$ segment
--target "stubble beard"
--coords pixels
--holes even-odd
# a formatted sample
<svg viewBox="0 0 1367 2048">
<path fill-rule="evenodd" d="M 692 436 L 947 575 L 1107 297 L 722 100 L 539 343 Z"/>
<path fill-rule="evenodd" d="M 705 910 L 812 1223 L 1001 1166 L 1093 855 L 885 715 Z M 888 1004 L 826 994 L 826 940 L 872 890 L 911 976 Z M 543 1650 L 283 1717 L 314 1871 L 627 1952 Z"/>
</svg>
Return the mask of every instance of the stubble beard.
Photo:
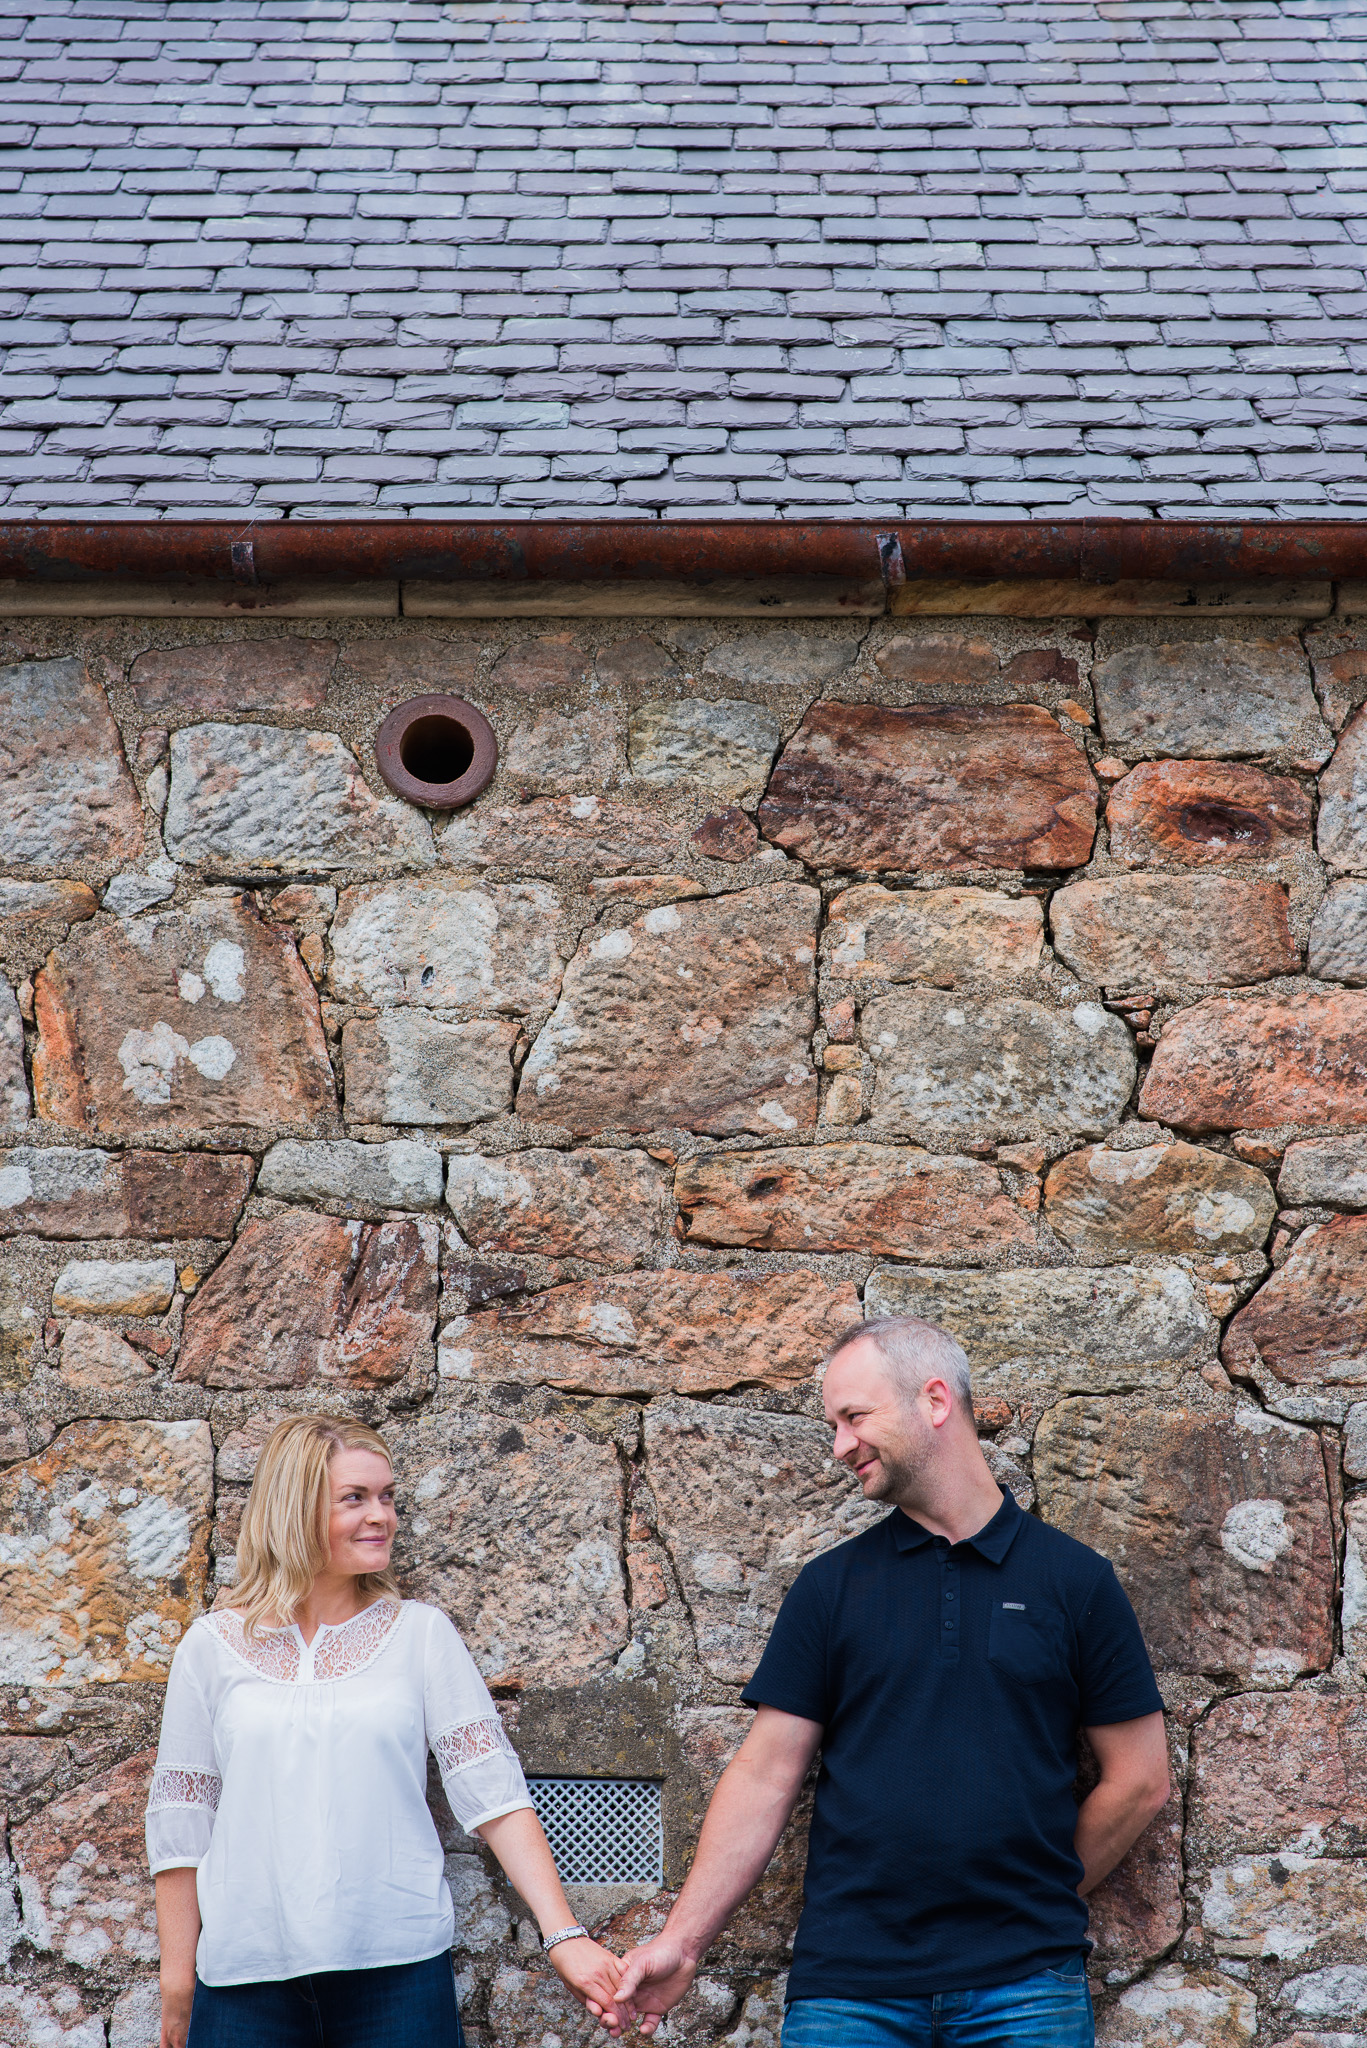
<svg viewBox="0 0 1367 2048">
<path fill-rule="evenodd" d="M 920 1490 L 918 1483 L 925 1471 L 928 1461 L 925 1449 L 909 1439 L 894 1451 L 880 1448 L 877 1454 L 881 1474 L 876 1483 L 864 1490 L 866 1499 L 891 1502 L 899 1506 L 916 1497 Z"/>
</svg>

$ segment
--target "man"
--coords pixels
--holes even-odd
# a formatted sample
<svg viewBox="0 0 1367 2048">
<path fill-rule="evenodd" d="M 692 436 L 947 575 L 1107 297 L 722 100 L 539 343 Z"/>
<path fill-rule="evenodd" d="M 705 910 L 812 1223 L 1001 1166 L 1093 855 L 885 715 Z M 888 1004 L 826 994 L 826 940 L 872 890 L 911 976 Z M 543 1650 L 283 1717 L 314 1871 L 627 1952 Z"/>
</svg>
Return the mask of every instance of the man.
<svg viewBox="0 0 1367 2048">
<path fill-rule="evenodd" d="M 855 1471 L 867 1498 L 895 1505 L 886 1519 L 807 1564 L 788 1595 L 744 1700 L 757 1709 L 754 1726 L 715 1789 L 689 1876 L 661 1934 L 627 1956 L 609 2026 L 615 2034 L 634 2016 L 646 2034 L 688 1988 L 701 1958 L 766 1867 L 818 1748 L 822 1754 L 782 2048 L 1090 2048 L 1094 2029 L 1085 1972 L 1088 1892 L 1111 1870 L 1166 1801 L 1170 1789 L 1160 1700 L 1132 1608 L 1103 1557 L 1024 1512 L 995 1482 L 976 1440 L 967 1357 L 947 1333 L 911 1317 L 861 1325 L 838 1343 L 827 1362 L 823 1397 L 837 1458 Z M 1101 1777 L 1079 1808 L 1073 1798 L 1078 1727 L 1085 1727 Z"/>
</svg>

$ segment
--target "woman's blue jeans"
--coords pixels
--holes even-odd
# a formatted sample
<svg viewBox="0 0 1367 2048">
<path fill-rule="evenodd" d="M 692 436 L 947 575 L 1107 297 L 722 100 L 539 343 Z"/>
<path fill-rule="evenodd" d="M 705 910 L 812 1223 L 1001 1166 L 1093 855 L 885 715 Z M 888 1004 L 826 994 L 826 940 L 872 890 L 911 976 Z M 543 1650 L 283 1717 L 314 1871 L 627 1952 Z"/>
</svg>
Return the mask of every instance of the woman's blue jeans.
<svg viewBox="0 0 1367 2048">
<path fill-rule="evenodd" d="M 888 2001 L 866 2002 L 801 1998 L 788 2005 L 780 2048 L 1094 2048 L 1094 2022 L 1083 1954 L 1070 1963 L 1004 1986 Z"/>
<path fill-rule="evenodd" d="M 418 1963 L 384 1968 L 331 1972 L 284 1980 L 216 1988 L 197 1981 L 186 2048 L 464 2048 L 449 1951 Z"/>
</svg>

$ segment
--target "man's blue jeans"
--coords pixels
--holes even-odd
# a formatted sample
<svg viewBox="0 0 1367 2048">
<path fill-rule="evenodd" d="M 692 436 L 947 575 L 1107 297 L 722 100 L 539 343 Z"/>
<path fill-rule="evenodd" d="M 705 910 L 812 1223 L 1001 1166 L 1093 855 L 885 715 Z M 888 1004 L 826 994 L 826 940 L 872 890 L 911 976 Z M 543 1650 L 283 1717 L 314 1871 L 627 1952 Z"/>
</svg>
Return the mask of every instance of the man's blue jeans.
<svg viewBox="0 0 1367 2048">
<path fill-rule="evenodd" d="M 868 2002 L 816 1999 L 796 1999 L 787 2008 L 780 2048 L 1094 2048 L 1094 2021 L 1082 1953 L 1067 1964 L 1007 1985 L 897 2000 Z"/>
</svg>

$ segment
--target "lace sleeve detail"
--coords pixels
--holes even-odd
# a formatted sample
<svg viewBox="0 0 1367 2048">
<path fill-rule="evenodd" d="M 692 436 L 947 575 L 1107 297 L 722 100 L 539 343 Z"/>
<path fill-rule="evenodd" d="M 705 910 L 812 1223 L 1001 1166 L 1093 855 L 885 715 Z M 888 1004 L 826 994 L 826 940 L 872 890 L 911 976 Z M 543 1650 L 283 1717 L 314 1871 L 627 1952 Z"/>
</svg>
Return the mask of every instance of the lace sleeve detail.
<svg viewBox="0 0 1367 2048">
<path fill-rule="evenodd" d="M 209 1851 L 223 1781 L 216 1771 L 158 1764 L 151 1776 L 145 1822 L 145 1834 L 149 1867 L 154 1875 L 169 1868 L 198 1866 Z"/>
<path fill-rule="evenodd" d="M 202 1808 L 212 1814 L 216 1812 L 221 1794 L 222 1780 L 218 1773 L 158 1765 L 152 1773 L 146 1811 L 150 1814 L 181 1807 Z"/>
<path fill-rule="evenodd" d="M 470 1834 L 490 1820 L 531 1805 L 521 1765 L 479 1671 L 450 1619 L 437 1608 L 415 1607 L 415 1619 L 424 1631 L 423 1710 L 431 1748 L 438 1761 L 446 1799 L 455 1821 Z"/>
<path fill-rule="evenodd" d="M 449 1727 L 436 1737 L 432 1745 L 443 1779 L 458 1771 L 497 1755 L 515 1757 L 516 1753 L 496 1715 L 464 1721 Z"/>
</svg>

